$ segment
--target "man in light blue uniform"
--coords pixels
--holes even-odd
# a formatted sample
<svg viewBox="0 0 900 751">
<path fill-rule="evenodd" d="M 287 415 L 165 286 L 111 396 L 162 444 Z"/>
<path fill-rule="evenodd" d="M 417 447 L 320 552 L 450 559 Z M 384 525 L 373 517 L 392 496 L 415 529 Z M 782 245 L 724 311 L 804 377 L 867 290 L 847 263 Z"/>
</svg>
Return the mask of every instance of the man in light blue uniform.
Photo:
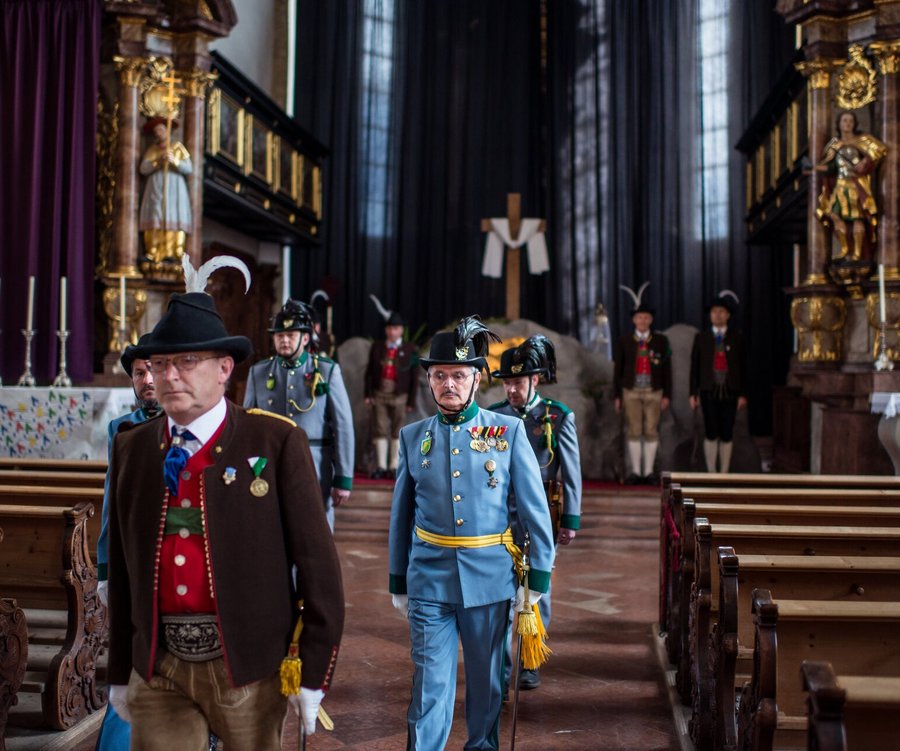
<svg viewBox="0 0 900 751">
<path fill-rule="evenodd" d="M 582 485 L 580 465 L 580 454 L 574 413 L 566 404 L 538 395 L 537 387 L 541 378 L 547 383 L 556 383 L 556 366 L 555 349 L 551 341 L 543 335 L 534 335 L 517 347 L 508 349 L 501 354 L 500 368 L 492 373 L 493 377 L 502 378 L 507 397 L 505 401 L 492 405 L 487 409 L 519 418 L 525 426 L 527 437 L 538 459 L 557 544 L 569 545 L 579 529 Z M 520 674 L 519 687 L 527 690 L 540 686 L 539 671 L 526 669 Z M 538 603 L 544 626 L 549 627 L 551 615 L 550 588 Z M 513 528 L 517 543 L 521 544 L 521 533 L 514 523 Z"/>
<path fill-rule="evenodd" d="M 122 367 L 131 380 L 138 406 L 133 412 L 121 416 L 111 421 L 108 426 L 108 453 L 111 448 L 113 439 L 123 423 L 140 423 L 157 415 L 161 409 L 157 397 L 153 377 L 146 360 L 135 360 L 134 355 L 135 346 L 129 345 L 123 352 L 121 359 Z M 97 751 L 127 751 L 130 745 L 130 725 L 119 717 L 112 705 L 108 705 L 96 746 Z M 107 475 L 104 490 L 104 496 L 101 514 L 101 532 L 97 545 L 98 594 L 103 604 L 108 605 L 108 488 L 109 476 Z M 139 339 L 139 344 L 146 342 L 147 334 Z"/>
<path fill-rule="evenodd" d="M 306 432 L 319 480 L 329 526 L 334 529 L 334 507 L 348 500 L 351 492 L 354 463 L 354 429 L 352 412 L 340 367 L 333 359 L 308 351 L 313 325 L 312 309 L 305 303 L 289 299 L 275 317 L 269 330 L 272 334 L 277 355 L 253 365 L 249 374 L 243 404 L 245 408 L 259 408 L 288 417 Z"/>
<path fill-rule="evenodd" d="M 474 317 L 463 319 L 454 331 L 435 334 L 429 357 L 421 359 L 439 413 L 401 429 L 398 468 L 391 513 L 389 586 L 394 606 L 409 619 L 414 676 L 408 716 L 408 749 L 442 751 L 451 730 L 455 694 L 458 644 L 461 638 L 466 680 L 465 707 L 468 739 L 464 749 L 497 749 L 509 601 L 515 595 L 521 607 L 525 592 L 517 583 L 512 556 L 510 491 L 516 491 L 518 523 L 530 534 L 531 570 L 528 577 L 529 601 L 534 604 L 548 587 L 553 555 L 551 524 L 536 459 L 520 421 L 480 409 L 474 400 L 486 362 L 488 338 L 497 338 Z"/>
</svg>

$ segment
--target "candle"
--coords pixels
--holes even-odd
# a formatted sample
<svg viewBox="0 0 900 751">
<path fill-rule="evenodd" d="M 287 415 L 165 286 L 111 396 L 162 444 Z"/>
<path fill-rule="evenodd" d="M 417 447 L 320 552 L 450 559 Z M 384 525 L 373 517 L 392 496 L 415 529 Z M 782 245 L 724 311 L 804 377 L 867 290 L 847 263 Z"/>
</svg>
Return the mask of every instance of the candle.
<svg viewBox="0 0 900 751">
<path fill-rule="evenodd" d="M 126 282 L 123 274 L 120 278 L 119 293 L 120 327 L 123 331 L 126 327 Z"/>
<path fill-rule="evenodd" d="M 66 309 L 67 303 L 67 277 L 61 277 L 60 290 L 60 315 L 59 320 L 60 322 L 59 327 L 60 331 L 66 331 L 67 317 Z"/>
<path fill-rule="evenodd" d="M 885 291 L 884 268 L 884 264 L 879 264 L 879 302 L 880 322 L 883 326 L 886 322 L 886 310 Z"/>
<path fill-rule="evenodd" d="M 26 330 L 30 331 L 33 330 L 34 294 L 35 296 L 35 277 L 30 275 L 29 279 L 27 305 L 26 326 Z"/>
</svg>

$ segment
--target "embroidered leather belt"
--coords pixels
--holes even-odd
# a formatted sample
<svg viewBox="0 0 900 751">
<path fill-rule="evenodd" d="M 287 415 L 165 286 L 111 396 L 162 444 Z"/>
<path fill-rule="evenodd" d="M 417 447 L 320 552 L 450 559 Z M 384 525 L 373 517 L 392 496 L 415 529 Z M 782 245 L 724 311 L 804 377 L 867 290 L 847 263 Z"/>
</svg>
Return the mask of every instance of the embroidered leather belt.
<svg viewBox="0 0 900 751">
<path fill-rule="evenodd" d="M 512 558 L 517 572 L 521 580 L 522 550 L 516 545 L 510 527 L 501 533 L 476 536 L 447 536 L 426 531 L 416 526 L 415 531 L 417 537 L 425 542 L 447 548 L 479 548 L 503 545 Z"/>
<path fill-rule="evenodd" d="M 180 659 L 191 662 L 199 662 L 213 660 L 223 655 L 223 649 L 216 617 L 211 614 L 165 615 L 161 616 L 162 628 L 162 636 L 166 649 L 172 654 Z"/>
</svg>

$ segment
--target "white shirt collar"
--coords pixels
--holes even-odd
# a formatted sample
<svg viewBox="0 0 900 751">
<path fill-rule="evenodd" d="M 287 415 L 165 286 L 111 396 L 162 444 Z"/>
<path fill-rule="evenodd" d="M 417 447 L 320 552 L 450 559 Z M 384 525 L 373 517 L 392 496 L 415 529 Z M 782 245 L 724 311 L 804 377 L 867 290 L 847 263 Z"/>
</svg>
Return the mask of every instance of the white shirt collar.
<svg viewBox="0 0 900 751">
<path fill-rule="evenodd" d="M 224 395 L 215 406 L 189 424 L 184 426 L 178 425 L 172 418 L 167 416 L 168 431 L 171 436 L 173 426 L 189 430 L 198 440 L 200 447 L 206 444 L 218 429 L 225 419 L 227 408 Z"/>
<path fill-rule="evenodd" d="M 727 326 L 719 328 L 713 326 L 712 329 L 714 335 L 720 335 L 724 336 L 727 332 Z"/>
<path fill-rule="evenodd" d="M 642 333 L 635 329 L 634 335 L 638 340 L 643 341 L 649 338 L 651 332 L 652 331 L 648 330 Z"/>
<path fill-rule="evenodd" d="M 400 348 L 403 342 L 402 337 L 392 342 L 386 342 L 386 346 L 388 349 L 393 348 Z"/>
</svg>

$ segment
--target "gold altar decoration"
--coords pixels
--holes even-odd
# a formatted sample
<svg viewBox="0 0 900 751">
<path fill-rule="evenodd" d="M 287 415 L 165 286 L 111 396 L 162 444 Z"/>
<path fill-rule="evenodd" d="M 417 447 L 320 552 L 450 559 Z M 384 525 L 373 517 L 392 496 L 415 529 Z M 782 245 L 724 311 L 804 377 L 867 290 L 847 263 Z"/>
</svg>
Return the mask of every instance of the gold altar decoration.
<svg viewBox="0 0 900 751">
<path fill-rule="evenodd" d="M 147 290 L 128 288 L 125 293 L 124 320 L 122 316 L 122 305 L 119 286 L 110 286 L 103 290 L 103 303 L 104 311 L 110 323 L 111 335 L 109 342 L 109 352 L 122 352 L 127 344 L 137 344 L 139 336 L 138 325 L 145 311 L 147 300 Z"/>
<path fill-rule="evenodd" d="M 502 353 L 508 349 L 519 346 L 525 341 L 525 337 L 510 337 L 497 342 L 493 341 L 489 342 L 489 349 L 487 358 L 488 370 L 492 372 L 500 368 L 500 361 Z"/>
<path fill-rule="evenodd" d="M 111 107 L 98 97 L 97 114 L 96 153 L 97 163 L 96 209 L 97 217 L 98 256 L 99 262 L 95 272 L 99 276 L 104 276 L 112 266 L 111 254 L 113 235 L 114 201 L 116 182 L 116 157 L 119 133 L 119 101 L 113 102 Z"/>
<path fill-rule="evenodd" d="M 876 74 L 875 69 L 863 53 L 863 45 L 855 44 L 848 47 L 849 59 L 837 75 L 836 100 L 838 106 L 844 109 L 858 109 L 874 101 L 876 97 Z"/>
<path fill-rule="evenodd" d="M 885 296 L 885 306 L 886 310 L 885 323 L 885 352 L 890 360 L 900 363 L 900 293 L 888 291 Z M 881 339 L 880 335 L 881 325 L 879 311 L 879 295 L 877 290 L 866 296 L 866 315 L 868 324 L 873 332 L 873 359 L 877 359 L 881 351 Z"/>
<path fill-rule="evenodd" d="M 176 80 L 174 75 L 172 61 L 165 57 L 155 57 L 148 62 L 145 69 L 145 75 L 141 81 L 139 88 L 140 94 L 139 107 L 142 114 L 149 118 L 157 117 L 177 119 L 181 116 L 178 107 L 180 99 L 170 97 L 170 91 Z M 182 88 L 178 88 L 179 94 Z"/>
<path fill-rule="evenodd" d="M 869 45 L 869 49 L 875 56 L 879 65 L 879 71 L 882 76 L 894 74 L 900 72 L 900 40 L 886 42 L 882 41 L 876 41 Z"/>
<path fill-rule="evenodd" d="M 839 362 L 841 358 L 843 330 L 847 315 L 847 307 L 843 298 L 831 295 L 797 296 L 791 303 L 791 321 L 798 335 L 798 346 L 797 359 L 803 363 L 828 362 Z"/>
</svg>

